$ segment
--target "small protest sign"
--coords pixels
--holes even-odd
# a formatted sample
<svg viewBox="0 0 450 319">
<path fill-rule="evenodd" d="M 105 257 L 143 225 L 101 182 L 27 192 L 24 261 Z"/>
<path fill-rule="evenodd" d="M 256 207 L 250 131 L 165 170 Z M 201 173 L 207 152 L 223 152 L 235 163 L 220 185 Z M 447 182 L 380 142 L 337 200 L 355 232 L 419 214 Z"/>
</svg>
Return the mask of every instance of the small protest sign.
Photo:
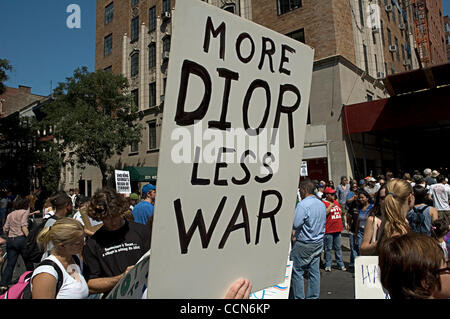
<svg viewBox="0 0 450 319">
<path fill-rule="evenodd" d="M 121 194 L 130 194 L 131 192 L 130 176 L 129 171 L 127 171 L 115 170 L 115 174 L 116 188 L 117 192 Z"/>
<path fill-rule="evenodd" d="M 380 280 L 380 270 L 378 264 L 378 256 L 360 256 L 355 259 L 355 299 L 389 299 L 389 295 L 387 291 L 382 287 Z"/>
</svg>

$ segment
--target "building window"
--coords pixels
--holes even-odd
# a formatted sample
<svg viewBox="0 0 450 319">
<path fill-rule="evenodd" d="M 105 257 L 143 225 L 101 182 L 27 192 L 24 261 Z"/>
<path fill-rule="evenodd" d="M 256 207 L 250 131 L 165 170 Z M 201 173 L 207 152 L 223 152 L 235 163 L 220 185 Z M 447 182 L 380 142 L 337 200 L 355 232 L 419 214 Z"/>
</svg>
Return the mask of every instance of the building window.
<svg viewBox="0 0 450 319">
<path fill-rule="evenodd" d="M 235 3 L 227 3 L 229 4 L 225 4 L 222 8 L 224 10 L 234 14 L 236 13 L 236 10 Z"/>
<path fill-rule="evenodd" d="M 372 101 L 373 99 L 373 95 L 369 93 L 367 93 L 367 101 Z"/>
<path fill-rule="evenodd" d="M 359 10 L 360 20 L 361 26 L 364 26 L 364 18 L 363 5 L 362 0 L 358 0 L 359 4 Z"/>
<path fill-rule="evenodd" d="M 112 66 L 110 66 L 106 68 L 105 67 L 104 71 L 110 73 L 112 73 Z"/>
<path fill-rule="evenodd" d="M 156 83 L 154 82 L 149 84 L 149 103 L 150 107 L 152 107 L 156 106 Z"/>
<path fill-rule="evenodd" d="M 138 5 L 139 4 L 139 0 L 131 0 L 131 6 L 134 7 Z"/>
<path fill-rule="evenodd" d="M 152 150 L 157 148 L 156 141 L 156 122 L 154 121 L 148 123 L 149 145 L 149 150 Z"/>
<path fill-rule="evenodd" d="M 166 37 L 165 39 L 164 37 L 163 44 L 163 52 L 170 52 L 170 48 L 171 42 L 170 37 Z"/>
<path fill-rule="evenodd" d="M 305 43 L 305 37 L 304 28 L 303 28 L 296 31 L 286 34 L 287 36 L 292 38 L 300 42 Z"/>
<path fill-rule="evenodd" d="M 139 152 L 139 142 L 135 142 L 131 144 L 131 153 L 135 153 Z"/>
<path fill-rule="evenodd" d="M 137 52 L 131 55 L 131 76 L 136 76 L 139 72 L 139 53 Z"/>
<path fill-rule="evenodd" d="M 139 91 L 140 90 L 136 89 L 131 92 L 131 94 L 132 100 L 134 104 L 135 107 L 139 108 Z"/>
<path fill-rule="evenodd" d="M 377 75 L 378 73 L 378 63 L 377 56 L 378 55 L 374 54 L 375 67 L 375 71 Z"/>
<path fill-rule="evenodd" d="M 392 45 L 391 32 L 389 28 L 387 28 L 387 34 L 388 42 L 389 46 Z"/>
<path fill-rule="evenodd" d="M 403 44 L 401 46 L 402 58 L 404 62 L 405 60 L 405 48 Z"/>
<path fill-rule="evenodd" d="M 395 36 L 396 53 L 397 59 L 398 60 L 400 60 L 400 52 L 399 47 L 398 40 Z"/>
<path fill-rule="evenodd" d="M 383 47 L 385 45 L 384 30 L 384 25 L 382 20 L 380 20 L 380 30 Z"/>
<path fill-rule="evenodd" d="M 170 0 L 163 0 L 163 12 L 170 12 L 171 10 L 171 5 Z"/>
<path fill-rule="evenodd" d="M 112 3 L 105 7 L 105 25 L 106 25 L 113 21 L 114 7 L 114 3 Z"/>
<path fill-rule="evenodd" d="M 365 65 L 365 70 L 368 74 L 369 73 L 368 60 L 367 52 L 367 48 L 366 45 L 363 44 L 364 61 Z"/>
<path fill-rule="evenodd" d="M 302 5 L 302 1 L 300 0 L 277 0 L 277 3 L 278 15 L 282 15 L 283 14 L 291 11 L 301 7 Z"/>
<path fill-rule="evenodd" d="M 154 31 L 156 28 L 156 6 L 153 6 L 153 7 L 149 9 L 149 31 Z"/>
<path fill-rule="evenodd" d="M 131 24 L 131 40 L 132 42 L 138 40 L 139 38 L 139 16 L 133 18 Z"/>
<path fill-rule="evenodd" d="M 149 46 L 149 68 L 157 67 L 156 66 L 156 45 L 155 43 L 151 43 Z"/>
<path fill-rule="evenodd" d="M 110 34 L 104 38 L 104 56 L 108 56 L 108 55 L 112 54 L 112 34 Z"/>
</svg>

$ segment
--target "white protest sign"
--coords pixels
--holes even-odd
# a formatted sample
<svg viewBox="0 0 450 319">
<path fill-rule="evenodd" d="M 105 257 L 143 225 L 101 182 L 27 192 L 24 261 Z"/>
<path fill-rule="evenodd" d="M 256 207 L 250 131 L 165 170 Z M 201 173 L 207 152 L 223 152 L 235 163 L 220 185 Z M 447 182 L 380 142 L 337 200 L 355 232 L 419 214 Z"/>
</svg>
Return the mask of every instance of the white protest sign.
<svg viewBox="0 0 450 319">
<path fill-rule="evenodd" d="M 360 256 L 355 259 L 355 299 L 389 299 L 389 295 L 384 289 L 381 284 L 380 277 L 380 270 L 378 264 L 378 256 Z"/>
<path fill-rule="evenodd" d="M 289 297 L 290 286 L 292 273 L 292 268 L 293 262 L 290 260 L 286 266 L 286 271 L 285 278 L 283 282 L 279 284 L 262 290 L 257 292 L 251 293 L 251 294 L 249 299 L 288 299 Z"/>
<path fill-rule="evenodd" d="M 129 171 L 125 171 L 115 170 L 116 189 L 119 194 L 130 194 L 131 192 L 130 176 Z"/>
<path fill-rule="evenodd" d="M 302 161 L 301 166 L 300 176 L 308 176 L 307 162 L 306 161 Z"/>
<path fill-rule="evenodd" d="M 136 264 L 116 285 L 106 298 L 107 299 L 142 299 L 143 295 L 147 288 L 150 253 L 151 252 L 147 252 Z"/>
<path fill-rule="evenodd" d="M 302 157 L 307 113 L 310 93 L 314 50 L 304 44 L 201 1 L 195 0 L 176 1 L 163 119 L 158 174 L 158 188 L 153 227 L 149 282 L 149 298 L 222 298 L 231 284 L 240 277 L 250 279 L 255 292 L 284 281 L 286 270 L 286 252 L 289 248 L 294 212 L 292 205 L 295 199 L 299 177 L 298 170 Z"/>
</svg>

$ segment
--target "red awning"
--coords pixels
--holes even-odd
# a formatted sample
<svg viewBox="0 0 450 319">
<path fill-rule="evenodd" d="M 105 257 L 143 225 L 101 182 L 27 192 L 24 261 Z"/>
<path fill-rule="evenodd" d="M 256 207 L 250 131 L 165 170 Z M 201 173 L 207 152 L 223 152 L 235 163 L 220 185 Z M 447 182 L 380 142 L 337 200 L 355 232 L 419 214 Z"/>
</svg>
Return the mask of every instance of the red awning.
<svg viewBox="0 0 450 319">
<path fill-rule="evenodd" d="M 450 120 L 450 62 L 421 69 L 396 74 L 388 76 L 383 82 L 391 97 L 384 99 L 344 106 L 342 111 L 344 132 L 348 135 L 357 133 L 381 131 L 391 129 L 408 128 L 416 126 L 444 123 L 447 125 Z"/>
<path fill-rule="evenodd" d="M 343 107 L 343 126 L 345 134 L 350 134 L 381 131 L 392 129 L 407 128 L 424 125 L 444 123 L 450 121 L 450 86 L 448 86 L 397 96 L 393 96 L 389 98 L 351 105 L 347 105 Z"/>
</svg>

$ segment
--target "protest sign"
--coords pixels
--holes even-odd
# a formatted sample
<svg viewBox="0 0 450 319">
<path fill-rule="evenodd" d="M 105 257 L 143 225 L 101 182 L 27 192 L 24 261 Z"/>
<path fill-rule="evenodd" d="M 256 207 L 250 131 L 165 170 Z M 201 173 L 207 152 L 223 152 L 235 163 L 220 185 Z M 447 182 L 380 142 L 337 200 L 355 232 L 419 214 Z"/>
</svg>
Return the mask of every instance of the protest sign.
<svg viewBox="0 0 450 319">
<path fill-rule="evenodd" d="M 355 259 L 355 299 L 389 299 L 389 296 L 382 286 L 380 280 L 380 270 L 378 264 L 378 256 L 360 256 Z"/>
<path fill-rule="evenodd" d="M 146 297 L 144 294 L 147 288 L 148 278 L 149 264 L 150 252 L 147 252 L 126 275 L 120 280 L 106 298 L 107 299 L 141 299 Z"/>
<path fill-rule="evenodd" d="M 310 92 L 314 51 L 304 44 L 201 1 L 195 0 L 177 1 L 172 23 L 173 30 L 163 117 L 158 174 L 158 186 L 152 236 L 152 257 L 150 261 L 149 298 L 222 298 L 231 284 L 239 277 L 250 279 L 254 292 L 283 282 L 286 272 L 286 252 L 289 247 L 299 175 L 298 169 L 302 158 L 306 121 Z"/>
<path fill-rule="evenodd" d="M 119 194 L 130 194 L 131 192 L 131 188 L 129 171 L 125 171 L 115 170 L 116 189 Z"/>
<path fill-rule="evenodd" d="M 304 177 L 307 176 L 308 176 L 307 162 L 306 161 L 302 161 L 301 166 L 300 176 Z"/>
<path fill-rule="evenodd" d="M 286 266 L 286 271 L 285 278 L 283 282 L 279 284 L 262 290 L 257 292 L 251 293 L 249 299 L 289 299 L 290 283 L 291 285 L 292 268 L 293 262 L 289 260 Z"/>
</svg>

